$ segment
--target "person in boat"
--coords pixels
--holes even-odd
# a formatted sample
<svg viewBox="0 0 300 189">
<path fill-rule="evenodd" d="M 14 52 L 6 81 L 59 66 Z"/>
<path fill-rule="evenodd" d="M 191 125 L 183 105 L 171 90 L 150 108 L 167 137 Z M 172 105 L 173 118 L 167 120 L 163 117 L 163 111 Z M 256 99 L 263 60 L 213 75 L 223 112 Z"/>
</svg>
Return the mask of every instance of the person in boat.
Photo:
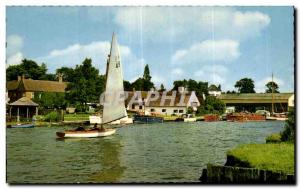
<svg viewBox="0 0 300 189">
<path fill-rule="evenodd" d="M 95 123 L 93 128 L 90 130 L 99 130 L 98 126 L 97 128 L 97 123 Z"/>
<path fill-rule="evenodd" d="M 79 127 L 74 130 L 76 131 L 84 131 L 85 130 L 83 126 L 79 126 Z"/>
</svg>

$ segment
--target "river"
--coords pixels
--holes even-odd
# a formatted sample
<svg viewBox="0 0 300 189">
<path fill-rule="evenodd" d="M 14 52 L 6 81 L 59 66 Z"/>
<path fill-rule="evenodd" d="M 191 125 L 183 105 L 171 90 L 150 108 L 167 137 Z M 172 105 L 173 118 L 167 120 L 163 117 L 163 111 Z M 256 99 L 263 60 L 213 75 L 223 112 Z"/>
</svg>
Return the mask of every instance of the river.
<svg viewBox="0 0 300 189">
<path fill-rule="evenodd" d="M 153 183 L 174 182 L 197 182 L 203 169 L 207 163 L 224 164 L 226 160 L 226 151 L 241 144 L 252 143 L 265 143 L 265 137 L 272 133 L 277 133 L 283 130 L 284 122 L 274 121 L 266 121 L 264 122 L 214 122 L 176 123 L 172 122 L 159 124 L 145 124 L 125 126 L 117 129 L 117 134 L 103 138 L 68 139 L 60 140 L 56 138 L 55 132 L 73 128 L 64 126 L 40 127 L 21 129 L 6 129 L 7 183 L 138 183 L 149 182 Z"/>
</svg>

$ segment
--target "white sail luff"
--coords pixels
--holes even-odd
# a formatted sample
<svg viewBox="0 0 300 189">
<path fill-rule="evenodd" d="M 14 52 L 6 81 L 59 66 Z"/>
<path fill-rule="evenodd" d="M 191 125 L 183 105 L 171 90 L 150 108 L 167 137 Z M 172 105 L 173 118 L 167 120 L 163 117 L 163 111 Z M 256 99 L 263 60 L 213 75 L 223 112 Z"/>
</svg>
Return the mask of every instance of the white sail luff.
<svg viewBox="0 0 300 189">
<path fill-rule="evenodd" d="M 119 47 L 117 41 L 115 34 L 113 34 L 112 39 L 109 59 L 108 61 L 107 68 L 106 83 L 104 99 L 103 110 L 103 115 L 102 122 L 103 124 L 111 122 L 122 118 L 127 116 L 124 99 L 120 98 L 120 96 L 124 96 L 123 79 L 121 60 Z"/>
</svg>

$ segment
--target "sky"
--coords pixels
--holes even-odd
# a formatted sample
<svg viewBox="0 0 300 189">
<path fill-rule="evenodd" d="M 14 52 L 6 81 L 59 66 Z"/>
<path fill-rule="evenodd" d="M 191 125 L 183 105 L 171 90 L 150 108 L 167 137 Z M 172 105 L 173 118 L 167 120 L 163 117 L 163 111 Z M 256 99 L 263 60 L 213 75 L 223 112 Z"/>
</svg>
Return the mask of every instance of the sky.
<svg viewBox="0 0 300 189">
<path fill-rule="evenodd" d="M 198 81 L 206 81 L 210 84 L 220 84 L 223 91 L 235 90 L 234 85 L 238 80 L 247 77 L 254 80 L 256 92 L 264 92 L 266 83 L 271 80 L 272 72 L 274 76 L 274 80 L 279 86 L 279 92 L 294 92 L 294 36 L 293 17 L 294 11 L 293 7 L 267 6 L 247 7 L 219 6 L 215 7 L 201 6 L 129 7 L 106 7 L 86 6 L 82 7 L 60 6 L 39 7 L 35 6 L 7 6 L 6 11 L 6 66 L 20 64 L 23 58 L 31 59 L 39 63 L 46 63 L 49 73 L 55 73 L 56 69 L 63 66 L 74 67 L 86 58 L 92 58 L 93 64 L 104 75 L 105 71 L 105 63 L 109 51 L 112 34 L 115 31 L 120 47 L 124 79 L 132 81 L 142 76 L 145 64 L 149 64 L 152 80 L 158 88 L 162 83 L 167 89 L 171 89 L 174 80 L 191 79 Z"/>
</svg>

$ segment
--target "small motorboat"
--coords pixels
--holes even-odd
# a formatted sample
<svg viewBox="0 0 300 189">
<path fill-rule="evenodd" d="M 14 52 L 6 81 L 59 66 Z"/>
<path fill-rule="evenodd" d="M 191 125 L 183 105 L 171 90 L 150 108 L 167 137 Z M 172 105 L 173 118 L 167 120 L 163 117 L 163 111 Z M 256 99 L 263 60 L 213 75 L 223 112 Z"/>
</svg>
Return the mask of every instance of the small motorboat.
<svg viewBox="0 0 300 189">
<path fill-rule="evenodd" d="M 73 130 L 67 130 L 63 132 L 56 132 L 56 135 L 61 138 L 88 138 L 103 137 L 111 135 L 115 133 L 116 131 L 116 129 L 110 129 L 96 130 L 90 129 L 92 130 L 83 130 L 79 131 Z"/>
<path fill-rule="evenodd" d="M 12 125 L 8 125 L 7 128 L 34 128 L 35 126 L 35 124 L 33 123 L 29 123 L 31 124 L 22 124 Z"/>
</svg>

